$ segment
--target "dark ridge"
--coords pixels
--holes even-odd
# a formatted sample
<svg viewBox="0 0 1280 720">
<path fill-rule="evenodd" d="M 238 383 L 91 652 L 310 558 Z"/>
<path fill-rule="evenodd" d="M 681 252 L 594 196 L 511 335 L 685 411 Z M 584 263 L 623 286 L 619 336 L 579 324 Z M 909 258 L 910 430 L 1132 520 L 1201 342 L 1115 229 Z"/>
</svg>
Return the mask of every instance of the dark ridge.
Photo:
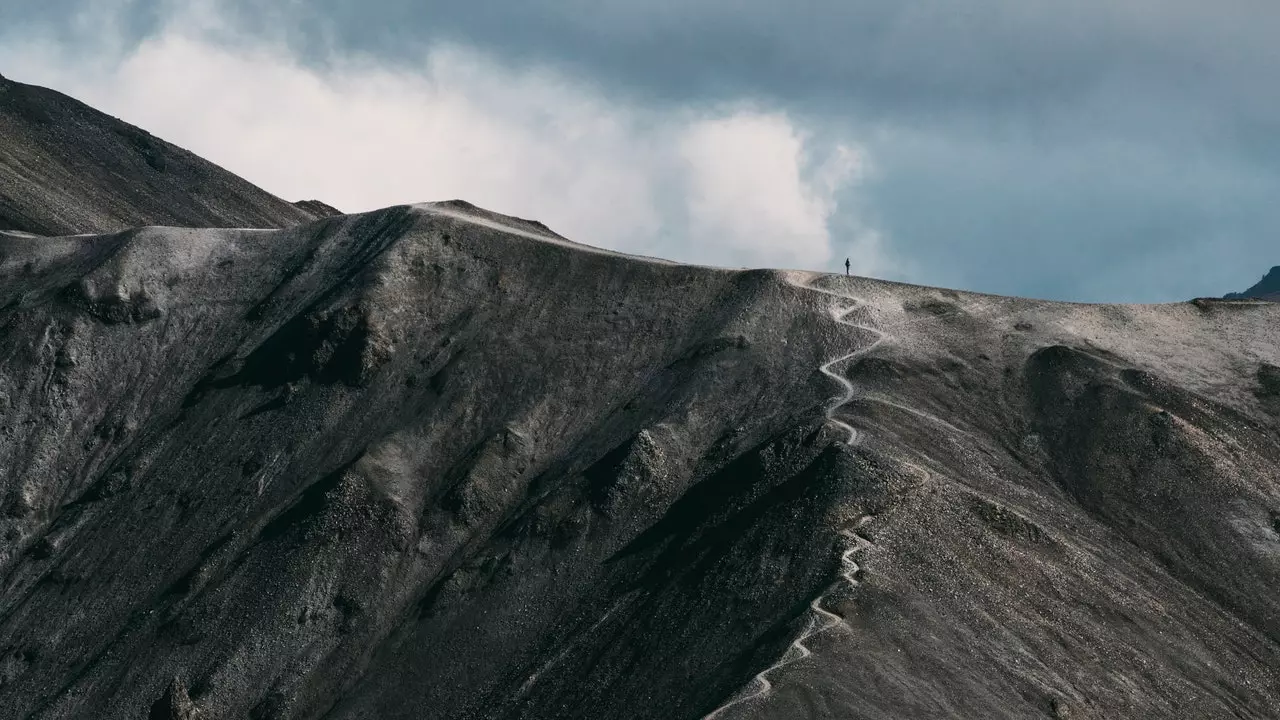
<svg viewBox="0 0 1280 720">
<path fill-rule="evenodd" d="M 319 218 L 343 215 L 344 213 L 336 208 L 321 201 L 312 199 L 294 202 L 293 204 L 309 213 L 314 217 Z"/>
<path fill-rule="evenodd" d="M 1241 299 L 1254 298 L 1280 301 L 1280 266 L 1275 266 L 1270 269 L 1259 282 L 1243 292 L 1237 293 L 1227 293 L 1223 299 Z"/>
<path fill-rule="evenodd" d="M 108 233 L 145 225 L 196 227 L 287 227 L 312 220 L 319 215 L 274 196 L 210 162 L 134 126 L 100 112 L 59 92 L 8 80 L 0 84 L 0 132 L 5 152 L 0 155 L 0 228 L 52 236 L 85 233 Z"/>
</svg>

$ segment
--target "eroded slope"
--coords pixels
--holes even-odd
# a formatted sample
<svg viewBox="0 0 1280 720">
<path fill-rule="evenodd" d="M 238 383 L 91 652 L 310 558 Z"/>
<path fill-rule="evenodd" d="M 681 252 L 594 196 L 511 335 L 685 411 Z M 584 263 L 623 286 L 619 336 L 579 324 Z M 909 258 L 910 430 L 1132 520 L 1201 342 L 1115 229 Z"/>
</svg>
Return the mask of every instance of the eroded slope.
<svg viewBox="0 0 1280 720">
<path fill-rule="evenodd" d="M 0 529 L 0 716 L 61 717 L 352 718 L 697 718 L 723 707 L 716 717 L 1267 717 L 1280 700 L 1276 581 L 1278 558 L 1276 305 L 1207 302 L 1151 307 L 1075 306 L 957 293 L 856 279 L 766 271 L 732 272 L 623 257 L 570 243 L 542 226 L 453 203 L 334 218 L 284 231 L 142 229 L 101 237 L 42 239 L 0 234 Z"/>
<path fill-rule="evenodd" d="M 521 694 L 516 690 L 619 597 L 648 608 L 654 622 L 696 629 L 698 619 L 719 622 L 719 630 L 656 632 L 622 660 L 667 663 L 651 649 L 702 659 L 702 674 L 719 680 L 651 710 L 689 714 L 729 692 L 738 678 L 720 663 L 719 647 L 753 646 L 758 628 L 780 622 L 826 574 L 828 556 L 800 552 L 822 534 L 822 506 L 807 490 L 827 447 L 820 416 L 808 411 L 825 400 L 826 382 L 813 374 L 812 314 L 784 312 L 798 293 L 768 272 L 738 274 L 640 261 L 530 239 L 421 209 L 398 208 L 282 232 L 142 230 L 104 237 L 6 240 L 3 353 L 5 549 L 1 636 L 10 656 L 0 700 L 16 716 L 137 716 L 179 675 L 201 708 L 215 717 L 317 717 L 343 696 L 377 705 L 386 717 L 428 701 L 456 716 L 500 706 L 550 707 L 592 687 L 564 681 L 580 658 L 570 653 Z M 781 596 L 758 593 L 743 564 L 771 582 L 768 548 L 789 561 L 792 586 Z M 623 713 L 624 694 L 573 699 L 585 713 Z M 404 666 L 414 676 L 388 697 L 376 691 Z M 748 595 L 734 614 L 719 606 L 730 588 Z M 703 537 L 708 512 L 721 517 L 716 541 Z M 741 513 L 778 518 L 756 528 Z M 631 683 L 632 700 L 651 690 Z M 742 472 L 759 480 L 737 487 Z"/>
</svg>

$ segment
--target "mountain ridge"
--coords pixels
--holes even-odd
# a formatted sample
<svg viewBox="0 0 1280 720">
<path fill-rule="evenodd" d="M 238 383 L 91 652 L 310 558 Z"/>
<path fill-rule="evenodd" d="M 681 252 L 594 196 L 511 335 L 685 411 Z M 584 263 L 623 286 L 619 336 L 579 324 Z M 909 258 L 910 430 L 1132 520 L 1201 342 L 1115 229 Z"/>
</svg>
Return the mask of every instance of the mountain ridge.
<svg viewBox="0 0 1280 720">
<path fill-rule="evenodd" d="M 1254 298 L 1280 301 L 1280 266 L 1274 266 L 1266 273 L 1260 281 L 1245 291 L 1238 293 L 1229 293 L 1223 297 L 1227 299 L 1245 299 Z"/>
<path fill-rule="evenodd" d="M 231 191 L 198 210 L 229 223 L 251 216 L 281 221 L 282 229 L 183 228 L 146 210 L 164 195 L 123 196 L 95 171 L 65 186 L 74 213 L 45 212 L 55 184 L 98 150 L 69 164 L 35 163 L 37 193 L 0 199 L 56 229 L 77 216 L 116 230 L 83 235 L 0 229 L 0 719 L 183 717 L 285 720 L 442 717 L 447 720 L 745 718 L 1272 718 L 1280 698 L 1280 520 L 1280 304 L 1205 299 L 1155 305 L 1064 304 L 801 271 L 697 267 L 575 243 L 542 224 L 451 200 L 344 215 L 261 196 L 218 173 Z M 105 151 L 133 178 L 171 172 L 169 145 L 160 171 L 135 147 L 111 139 Z M 92 137 L 67 143 L 67 151 L 93 150 Z M 18 147 L 38 155 L 48 134 Z"/>
<path fill-rule="evenodd" d="M 845 717 L 1023 717 L 1064 707 L 1076 717 L 1267 716 L 1280 694 L 1280 628 L 1263 590 L 1276 572 L 1271 512 L 1280 508 L 1265 469 L 1280 459 L 1266 357 L 1276 340 L 1275 305 L 1090 306 L 987 296 L 830 275 L 688 267 L 587 248 L 515 219 L 446 202 L 394 208 L 271 231 L 147 228 L 104 237 L 3 239 L 0 363 L 6 422 L 0 446 L 8 550 L 0 558 L 0 645 L 13 648 L 0 698 L 19 717 L 135 717 L 171 694 L 177 676 L 204 717 L 413 717 L 425 705 L 442 717 L 701 717 L 728 702 L 804 634 L 814 602 L 843 622 L 804 641 L 812 656 L 769 673 L 770 690 L 715 717 L 807 717 L 815 703 Z M 836 585 L 851 545 L 841 531 L 865 515 L 856 587 Z M 848 379 L 856 394 L 831 412 L 859 434 L 855 444 L 825 413 L 842 392 L 821 367 Z M 1188 507 L 1144 499 L 1187 496 Z M 1218 574 L 1222 561 L 1251 573 Z"/>
<path fill-rule="evenodd" d="M 283 227 L 315 219 L 318 215 L 275 196 L 181 148 L 53 90 L 0 78 L 0 215 L 0 228 L 53 236 L 82 233 L 101 234 L 147 225 L 202 227 Z"/>
</svg>

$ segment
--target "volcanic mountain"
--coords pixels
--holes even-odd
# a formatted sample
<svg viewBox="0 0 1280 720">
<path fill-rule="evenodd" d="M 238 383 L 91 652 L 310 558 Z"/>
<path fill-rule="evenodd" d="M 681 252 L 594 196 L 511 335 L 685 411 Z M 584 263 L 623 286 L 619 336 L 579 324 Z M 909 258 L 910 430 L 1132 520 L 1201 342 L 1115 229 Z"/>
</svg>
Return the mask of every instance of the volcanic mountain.
<svg viewBox="0 0 1280 720">
<path fill-rule="evenodd" d="M 89 236 L 0 235 L 0 718 L 448 718 L 1274 718 L 1280 697 L 1280 305 L 1258 301 L 1090 306 L 1001 297 L 799 271 L 715 269 L 623 255 L 569 241 L 539 224 L 452 201 L 333 216 L 274 230 L 145 227 Z M 79 161 L 46 161 L 69 205 L 127 221 L 163 197 L 120 195 Z M 206 198 L 221 225 L 278 206 L 244 189 Z M 49 195 L 14 195 L 2 185 L 10 217 L 39 218 Z M 23 136 L 23 153 L 97 152 L 100 135 L 48 149 Z"/>
</svg>

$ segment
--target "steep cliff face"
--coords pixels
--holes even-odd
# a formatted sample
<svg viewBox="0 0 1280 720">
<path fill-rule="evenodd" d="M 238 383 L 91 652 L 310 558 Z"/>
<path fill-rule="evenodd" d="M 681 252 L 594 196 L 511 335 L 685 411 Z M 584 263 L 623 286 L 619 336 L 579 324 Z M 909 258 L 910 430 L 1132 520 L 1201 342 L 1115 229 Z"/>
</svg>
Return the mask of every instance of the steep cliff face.
<svg viewBox="0 0 1280 720">
<path fill-rule="evenodd" d="M 288 227 L 323 215 L 311 207 L 299 207 L 274 196 L 223 169 L 145 131 L 104 114 L 58 92 L 0 78 L 0 230 L 16 230 L 42 235 L 115 232 L 136 226 L 163 225 L 190 227 Z"/>
<path fill-rule="evenodd" d="M 1273 593 L 1280 567 L 1278 307 L 1267 302 L 1085 307 L 810 274 L 700 268 L 614 254 L 567 241 L 538 224 L 446 202 L 331 218 L 280 231 L 144 229 L 90 237 L 0 239 L 0 717 L 404 718 L 995 717 L 1271 717 L 1280 702 L 1280 599 Z"/>
</svg>

